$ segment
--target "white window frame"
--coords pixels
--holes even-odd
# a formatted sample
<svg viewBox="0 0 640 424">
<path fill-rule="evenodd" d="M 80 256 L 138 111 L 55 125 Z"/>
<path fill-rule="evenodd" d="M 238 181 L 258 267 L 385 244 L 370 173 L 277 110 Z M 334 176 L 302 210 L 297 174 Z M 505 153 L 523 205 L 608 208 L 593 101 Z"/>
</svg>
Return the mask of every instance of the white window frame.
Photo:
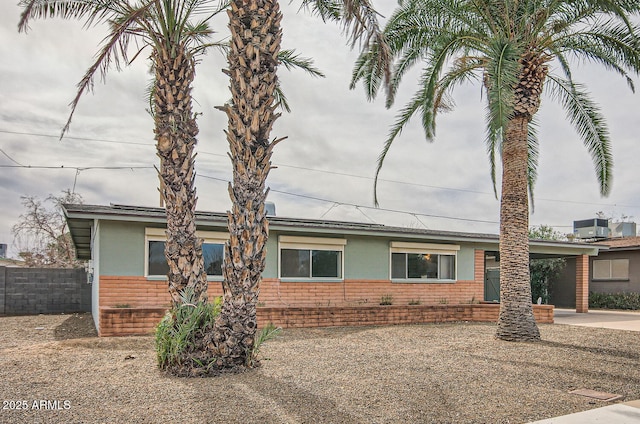
<svg viewBox="0 0 640 424">
<path fill-rule="evenodd" d="M 594 259 L 592 265 L 593 269 L 592 274 L 592 281 L 629 281 L 629 258 L 616 258 L 614 259 Z M 622 276 L 622 277 L 614 275 L 614 262 L 622 262 L 626 263 L 626 276 Z M 599 263 L 604 266 L 606 262 L 608 266 L 608 276 L 596 276 L 596 263 Z"/>
<path fill-rule="evenodd" d="M 347 243 L 346 239 L 331 238 L 311 237 L 287 236 L 282 235 L 278 239 L 278 278 L 282 281 L 325 282 L 344 281 L 345 271 L 345 261 L 344 248 Z M 340 277 L 282 277 L 282 257 L 281 253 L 283 249 L 306 250 L 314 250 L 335 251 L 340 252 Z"/>
<path fill-rule="evenodd" d="M 457 254 L 460 249 L 459 245 L 448 244 L 426 243 L 402 242 L 390 241 L 389 258 L 389 278 L 392 282 L 411 283 L 454 283 L 457 281 L 458 265 L 458 256 Z M 394 253 L 415 254 L 432 254 L 454 256 L 454 275 L 452 279 L 430 278 L 393 278 L 392 259 Z"/>
<path fill-rule="evenodd" d="M 145 243 L 144 266 L 144 276 L 150 280 L 167 280 L 167 275 L 149 275 L 149 241 L 159 241 L 166 242 L 166 229 L 164 228 L 147 227 L 145 230 Z M 229 239 L 229 234 L 224 232 L 200 231 L 196 231 L 196 236 L 203 239 L 203 243 L 214 244 L 220 244 L 224 245 Z M 211 275 L 213 276 L 207 275 L 207 281 L 222 281 L 224 276 Z M 223 249 L 223 255 L 226 254 Z"/>
</svg>

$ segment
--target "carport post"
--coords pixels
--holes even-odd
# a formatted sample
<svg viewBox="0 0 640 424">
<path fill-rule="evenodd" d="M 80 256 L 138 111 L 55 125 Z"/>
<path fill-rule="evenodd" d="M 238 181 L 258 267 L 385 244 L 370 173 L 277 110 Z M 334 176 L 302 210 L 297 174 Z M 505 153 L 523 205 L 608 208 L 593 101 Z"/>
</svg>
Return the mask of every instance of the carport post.
<svg viewBox="0 0 640 424">
<path fill-rule="evenodd" d="M 576 313 L 588 313 L 589 284 L 589 259 L 588 255 L 581 255 L 576 258 Z"/>
</svg>

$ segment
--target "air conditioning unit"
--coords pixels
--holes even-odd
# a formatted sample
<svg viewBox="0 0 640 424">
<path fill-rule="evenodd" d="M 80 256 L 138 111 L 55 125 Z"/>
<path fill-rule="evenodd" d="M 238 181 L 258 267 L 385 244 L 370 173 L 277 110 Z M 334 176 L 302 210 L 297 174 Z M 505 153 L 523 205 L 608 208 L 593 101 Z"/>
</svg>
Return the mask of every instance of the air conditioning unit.
<svg viewBox="0 0 640 424">
<path fill-rule="evenodd" d="M 609 227 L 607 219 L 594 218 L 593 219 L 574 221 L 573 226 L 574 233 L 578 238 L 585 239 L 599 239 L 608 238 L 610 233 Z"/>
<path fill-rule="evenodd" d="M 609 223 L 610 235 L 611 238 L 631 237 L 635 237 L 637 233 L 636 230 L 636 223 L 632 222 L 621 222 L 617 223 Z"/>
</svg>

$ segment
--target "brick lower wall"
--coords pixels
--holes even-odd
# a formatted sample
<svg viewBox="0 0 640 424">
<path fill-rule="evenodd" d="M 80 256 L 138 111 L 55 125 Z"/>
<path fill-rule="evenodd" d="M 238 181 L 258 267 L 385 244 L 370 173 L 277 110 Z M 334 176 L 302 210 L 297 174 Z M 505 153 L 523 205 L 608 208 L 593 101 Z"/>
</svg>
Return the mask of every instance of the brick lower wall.
<svg viewBox="0 0 640 424">
<path fill-rule="evenodd" d="M 262 279 L 259 301 L 262 306 L 272 307 L 293 306 L 335 306 L 378 305 L 383 297 L 391 296 L 393 304 L 419 303 L 424 304 L 453 304 L 478 302 L 484 299 L 484 281 L 458 281 L 451 283 L 393 283 L 389 280 L 348 280 L 337 282 L 289 282 L 276 279 Z M 134 308 L 143 307 L 166 307 L 170 305 L 166 280 L 149 280 L 143 277 L 100 276 L 100 307 L 112 307 L 126 305 Z M 209 282 L 209 297 L 222 296 L 221 282 Z"/>
<path fill-rule="evenodd" d="M 145 277 L 117 276 L 101 276 L 99 286 L 99 303 L 100 307 L 113 307 L 127 305 L 132 308 L 143 308 L 168 307 L 171 302 L 168 292 L 168 284 L 166 280 L 149 280 Z M 209 282 L 208 293 L 210 297 L 222 296 L 222 288 L 220 282 Z"/>
<path fill-rule="evenodd" d="M 389 325 L 451 322 L 461 321 L 478 322 L 496 322 L 499 316 L 499 304 L 462 304 L 460 305 L 425 305 L 318 307 L 259 307 L 257 311 L 259 325 L 262 326 L 270 322 L 282 328 L 347 326 Z M 99 336 L 122 336 L 150 334 L 166 312 L 166 308 L 117 308 L 101 307 Z M 534 315 L 537 323 L 553 323 L 553 305 L 534 305 Z"/>
<path fill-rule="evenodd" d="M 496 321 L 498 314 L 496 305 L 477 305 L 484 297 L 484 273 L 478 271 L 484 259 L 483 251 L 477 251 L 475 256 L 476 268 L 473 281 L 461 281 L 441 283 L 396 283 L 389 280 L 348 280 L 337 282 L 292 282 L 275 279 L 263 279 L 260 289 L 258 318 L 260 322 L 270 322 L 283 327 L 330 326 L 341 325 L 373 325 L 452 321 Z M 100 323 L 98 331 L 101 336 L 144 334 L 151 332 L 170 304 L 166 280 L 149 280 L 144 277 L 101 276 L 99 290 Z M 209 297 L 222 296 L 221 282 L 209 282 Z M 391 299 L 392 305 L 380 307 L 382 297 Z"/>
</svg>

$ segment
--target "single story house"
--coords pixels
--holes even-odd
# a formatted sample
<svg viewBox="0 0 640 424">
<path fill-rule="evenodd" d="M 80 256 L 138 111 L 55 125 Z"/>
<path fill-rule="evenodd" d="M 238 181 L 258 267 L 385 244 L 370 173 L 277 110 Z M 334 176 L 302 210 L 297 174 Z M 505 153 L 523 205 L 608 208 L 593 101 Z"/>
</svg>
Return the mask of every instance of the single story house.
<svg viewBox="0 0 640 424">
<path fill-rule="evenodd" d="M 598 255 L 589 258 L 589 291 L 596 293 L 640 293 L 640 237 L 636 236 L 596 240 L 597 245 L 609 247 L 605 249 L 600 249 Z M 555 290 L 553 302 L 559 306 L 573 307 L 572 284 L 560 284 Z M 564 274 L 571 274 L 570 265 Z"/>
<path fill-rule="evenodd" d="M 376 224 L 287 218 L 272 216 L 264 271 L 259 300 L 259 319 L 270 319 L 289 326 L 298 325 L 293 317 L 296 313 L 307 314 L 312 310 L 315 324 L 396 323 L 430 320 L 477 319 L 462 313 L 485 314 L 482 319 L 491 320 L 497 317 L 497 305 L 482 305 L 491 291 L 486 278 L 486 262 L 495 263 L 499 239 L 497 235 L 394 227 Z M 170 304 L 165 274 L 167 266 L 163 253 L 166 223 L 164 208 L 115 205 L 108 206 L 64 204 L 64 211 L 79 259 L 91 260 L 89 281 L 92 285 L 92 313 L 100 335 L 136 334 L 150 331 Z M 221 265 L 224 253 L 223 245 L 227 239 L 227 216 L 223 213 L 197 212 L 196 217 L 198 231 L 204 241 L 203 251 L 211 296 L 221 295 Z M 572 257 L 575 261 L 576 307 L 578 312 L 587 312 L 589 285 L 589 257 L 597 254 L 600 246 L 580 243 L 532 240 L 530 246 L 531 255 Z M 397 315 L 392 321 L 379 316 L 380 304 L 393 304 L 388 310 Z M 548 320 L 553 320 L 553 308 L 539 308 Z M 347 308 L 354 315 L 345 319 Z M 406 315 L 419 314 L 417 318 Z"/>
</svg>

